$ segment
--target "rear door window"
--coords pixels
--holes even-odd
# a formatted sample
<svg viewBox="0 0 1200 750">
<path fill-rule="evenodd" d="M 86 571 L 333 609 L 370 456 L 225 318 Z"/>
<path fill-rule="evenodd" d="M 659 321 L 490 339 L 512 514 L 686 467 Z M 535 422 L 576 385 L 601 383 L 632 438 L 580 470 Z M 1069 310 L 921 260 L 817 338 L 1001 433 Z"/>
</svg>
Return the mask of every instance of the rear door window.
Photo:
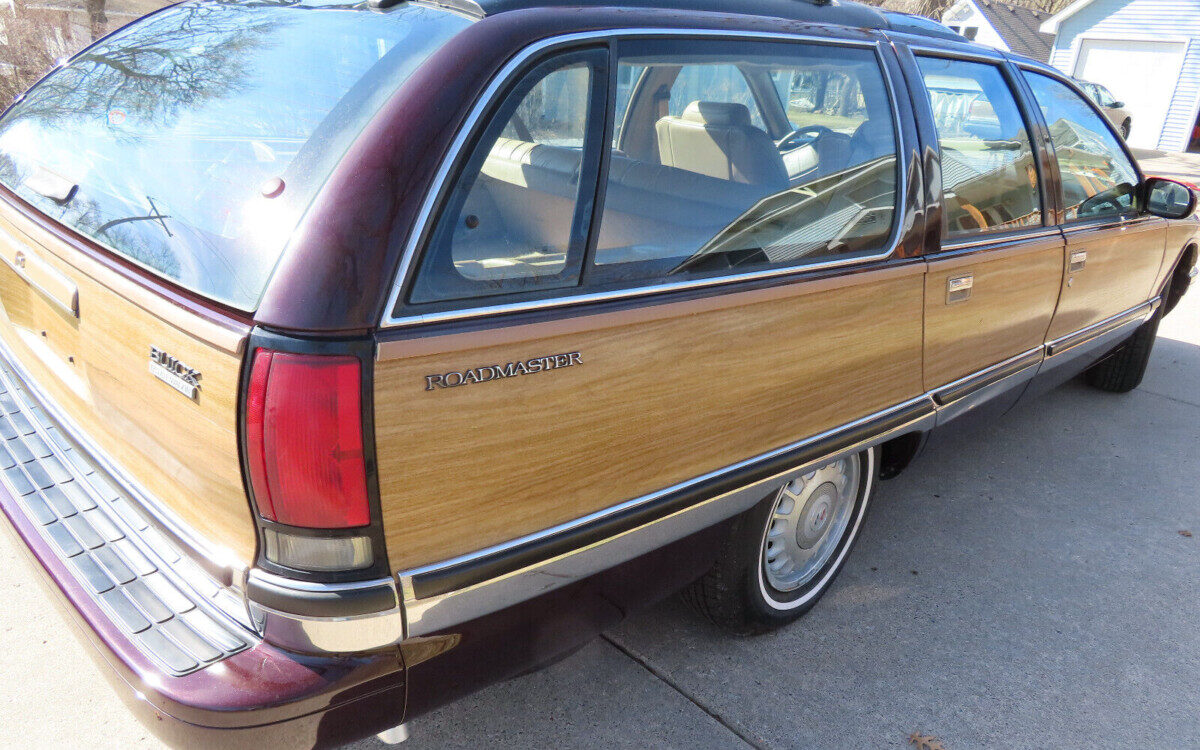
<svg viewBox="0 0 1200 750">
<path fill-rule="evenodd" d="M 602 216 L 588 278 L 589 286 L 661 282 L 866 256 L 883 251 L 891 234 L 896 203 L 896 139 L 892 108 L 876 53 L 870 49 L 818 45 L 705 41 L 621 43 L 616 80 L 638 81 L 622 111 L 620 137 L 610 159 Z M 791 124 L 778 140 L 766 131 L 764 120 Z"/>
<path fill-rule="evenodd" d="M 162 277 L 237 309 L 254 309 L 297 221 L 364 123 L 431 53 L 471 22 L 455 13 L 408 3 L 382 13 L 345 0 L 320 3 L 243 3 L 214 0 L 177 5 L 155 14 L 98 43 L 36 86 L 0 120 L 0 183 L 50 217 Z"/>
<path fill-rule="evenodd" d="M 1060 170 L 1066 221 L 1073 221 L 1110 218 L 1134 213 L 1136 206 L 1135 196 L 1138 179 L 1136 169 L 1120 145 L 1107 120 L 1100 115 L 1080 96 L 1064 83 L 1046 75 L 1025 71 L 1025 77 L 1044 116 Z"/>
<path fill-rule="evenodd" d="M 940 145 L 946 234 L 949 238 L 1043 225 L 1037 167 L 1028 132 L 1012 92 L 999 68 L 993 64 L 944 58 L 918 57 L 935 122 Z"/>
</svg>

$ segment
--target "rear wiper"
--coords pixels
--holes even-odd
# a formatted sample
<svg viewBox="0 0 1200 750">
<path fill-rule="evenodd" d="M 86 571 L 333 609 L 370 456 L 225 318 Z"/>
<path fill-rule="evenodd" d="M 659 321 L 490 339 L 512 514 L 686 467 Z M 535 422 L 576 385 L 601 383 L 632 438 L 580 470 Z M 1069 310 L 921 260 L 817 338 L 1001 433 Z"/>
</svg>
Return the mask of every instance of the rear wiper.
<svg viewBox="0 0 1200 750">
<path fill-rule="evenodd" d="M 157 222 L 161 227 L 168 237 L 175 237 L 167 226 L 165 220 L 172 218 L 170 215 L 165 215 L 161 213 L 151 197 L 147 196 L 147 200 L 150 204 L 151 210 L 147 215 L 133 216 L 115 219 L 104 224 L 97 229 L 98 233 L 104 233 L 114 227 L 122 224 L 145 221 L 150 221 Z"/>
</svg>

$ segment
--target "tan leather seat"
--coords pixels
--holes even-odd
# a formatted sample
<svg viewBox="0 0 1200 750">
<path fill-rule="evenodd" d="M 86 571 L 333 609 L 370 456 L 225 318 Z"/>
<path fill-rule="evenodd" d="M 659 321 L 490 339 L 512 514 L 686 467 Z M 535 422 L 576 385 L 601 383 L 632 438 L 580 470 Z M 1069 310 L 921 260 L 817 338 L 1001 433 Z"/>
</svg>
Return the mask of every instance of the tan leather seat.
<svg viewBox="0 0 1200 750">
<path fill-rule="evenodd" d="M 788 175 L 777 146 L 765 132 L 751 125 L 749 110 L 744 104 L 698 101 L 690 103 L 680 117 L 664 117 L 655 124 L 661 164 L 712 177 L 741 183 L 765 186 L 781 190 L 788 186 Z"/>
</svg>

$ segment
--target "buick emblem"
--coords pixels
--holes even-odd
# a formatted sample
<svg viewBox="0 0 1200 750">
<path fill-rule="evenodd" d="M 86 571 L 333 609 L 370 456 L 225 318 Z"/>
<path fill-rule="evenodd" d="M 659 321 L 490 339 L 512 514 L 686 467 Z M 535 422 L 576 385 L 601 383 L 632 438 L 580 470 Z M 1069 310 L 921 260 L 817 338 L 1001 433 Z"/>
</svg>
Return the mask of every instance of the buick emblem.
<svg viewBox="0 0 1200 750">
<path fill-rule="evenodd" d="M 149 368 L 152 374 L 182 394 L 194 400 L 197 396 L 200 386 L 201 373 L 181 361 L 155 346 L 151 346 Z"/>
</svg>

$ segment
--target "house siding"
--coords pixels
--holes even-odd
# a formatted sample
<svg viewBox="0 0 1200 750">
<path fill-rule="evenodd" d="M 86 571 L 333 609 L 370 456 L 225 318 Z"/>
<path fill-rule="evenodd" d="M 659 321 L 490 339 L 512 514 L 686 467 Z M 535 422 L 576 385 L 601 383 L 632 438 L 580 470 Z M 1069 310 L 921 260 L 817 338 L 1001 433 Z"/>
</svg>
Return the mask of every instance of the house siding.
<svg viewBox="0 0 1200 750">
<path fill-rule="evenodd" d="M 1050 60 L 1051 65 L 1068 74 L 1073 74 L 1082 35 L 1153 41 L 1167 38 L 1188 40 L 1179 80 L 1174 92 L 1162 130 L 1158 137 L 1158 148 L 1165 150 L 1181 150 L 1185 148 L 1197 115 L 1197 103 L 1200 98 L 1200 0 L 1097 0 L 1061 22 Z"/>
</svg>

